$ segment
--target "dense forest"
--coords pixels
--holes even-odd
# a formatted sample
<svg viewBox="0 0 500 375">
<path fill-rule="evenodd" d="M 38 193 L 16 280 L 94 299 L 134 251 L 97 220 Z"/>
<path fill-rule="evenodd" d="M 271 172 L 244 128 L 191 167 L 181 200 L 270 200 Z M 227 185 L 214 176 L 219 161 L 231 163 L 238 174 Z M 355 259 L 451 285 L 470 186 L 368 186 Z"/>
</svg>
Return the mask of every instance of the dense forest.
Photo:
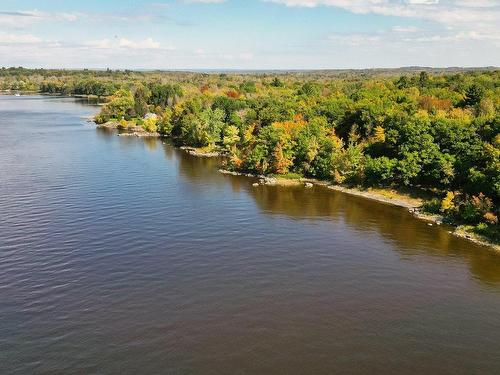
<svg viewBox="0 0 500 375">
<path fill-rule="evenodd" d="M 0 90 L 27 90 L 64 94 L 107 96 L 107 103 L 96 118 L 96 122 L 118 121 L 123 128 L 134 125 L 171 137 L 179 144 L 222 152 L 227 155 L 227 167 L 237 171 L 282 175 L 289 177 L 305 176 L 347 185 L 392 187 L 424 190 L 436 197 L 425 204 L 428 211 L 441 214 L 451 222 L 475 225 L 475 231 L 498 241 L 500 237 L 498 221 L 500 194 L 500 70 L 405 70 L 217 73 L 104 71 L 61 71 L 6 68 L 0 70 Z"/>
</svg>

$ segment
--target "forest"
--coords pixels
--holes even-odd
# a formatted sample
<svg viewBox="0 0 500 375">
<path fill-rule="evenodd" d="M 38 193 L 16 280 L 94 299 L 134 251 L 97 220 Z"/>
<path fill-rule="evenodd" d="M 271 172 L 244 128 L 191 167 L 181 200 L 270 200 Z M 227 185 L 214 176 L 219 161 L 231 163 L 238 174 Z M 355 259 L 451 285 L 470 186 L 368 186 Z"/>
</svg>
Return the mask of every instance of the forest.
<svg viewBox="0 0 500 375">
<path fill-rule="evenodd" d="M 106 103 L 95 119 L 99 123 L 118 121 L 124 129 L 134 124 L 172 139 L 178 144 L 226 154 L 227 169 L 258 174 L 286 176 L 290 178 L 309 177 L 349 186 L 415 189 L 428 192 L 432 198 L 425 205 L 426 211 L 442 215 L 451 223 L 471 225 L 474 231 L 498 242 L 500 238 L 498 218 L 500 197 L 500 71 L 495 69 L 455 70 L 422 69 L 355 71 L 198 73 L 194 72 L 81 71 L 31 70 L 20 68 L 2 68 L 0 72 L 0 89 L 71 95 L 90 95 L 106 98 Z"/>
</svg>

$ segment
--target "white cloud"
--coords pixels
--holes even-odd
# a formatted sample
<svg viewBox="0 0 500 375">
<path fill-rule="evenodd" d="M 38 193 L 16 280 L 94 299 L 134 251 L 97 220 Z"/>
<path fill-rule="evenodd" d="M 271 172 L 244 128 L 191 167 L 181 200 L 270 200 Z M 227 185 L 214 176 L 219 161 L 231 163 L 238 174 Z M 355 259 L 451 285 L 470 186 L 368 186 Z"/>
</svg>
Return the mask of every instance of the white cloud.
<svg viewBox="0 0 500 375">
<path fill-rule="evenodd" d="M 111 39 L 107 38 L 99 40 L 91 41 L 84 43 L 84 46 L 93 48 L 102 49 L 117 49 L 144 50 L 148 50 L 160 49 L 162 48 L 159 42 L 157 42 L 151 38 L 147 38 L 143 40 L 133 40 L 122 37 L 123 38 L 117 38 Z M 164 49 L 173 49 L 172 47 Z"/>
<path fill-rule="evenodd" d="M 331 34 L 328 38 L 332 43 L 351 46 L 357 46 L 365 44 L 371 44 L 376 43 L 382 40 L 382 36 L 378 35 L 363 33 L 345 33 L 343 34 L 340 33 L 336 34 Z"/>
<path fill-rule="evenodd" d="M 0 11 L 0 27 L 4 28 L 15 29 L 28 28 L 36 24 L 44 23 L 65 22 L 74 23 L 78 21 L 105 22 L 149 22 L 156 17 L 163 17 L 163 13 L 158 11 L 167 7 L 159 4 L 151 4 L 151 7 L 156 8 L 154 12 L 134 12 L 129 13 L 117 11 L 108 13 L 76 12 L 49 12 L 36 10 L 14 11 Z"/>
<path fill-rule="evenodd" d="M 480 46 L 482 50 L 478 59 L 487 59 L 485 55 L 497 56 L 500 45 L 500 1 L 491 0 L 345 0 L 261 0 L 276 3 L 291 7 L 314 7 L 323 6 L 339 8 L 357 14 L 373 14 L 411 19 L 420 22 L 420 27 L 406 25 L 406 21 L 400 26 L 395 26 L 385 32 L 377 32 L 370 34 L 359 33 L 333 34 L 328 37 L 329 43 L 336 45 L 351 46 L 368 45 L 387 46 L 391 45 L 399 46 L 401 55 L 408 54 L 409 49 L 413 48 L 412 43 L 420 45 L 432 45 L 436 52 L 445 50 L 444 46 L 437 48 L 438 42 L 450 44 L 446 47 L 457 49 L 455 55 L 470 49 L 476 49 Z M 453 65 L 466 60 L 461 54 Z M 372 51 L 373 55 L 382 51 Z"/>
<path fill-rule="evenodd" d="M 160 21 L 153 26 L 150 22 L 168 19 L 162 0 L 157 0 L 154 13 L 145 8 L 135 13 L 51 13 L 34 10 L 21 12 L 0 12 L 0 54 L 3 65 L 14 65 L 56 67 L 121 68 L 245 68 L 355 68 L 414 65 L 439 66 L 461 65 L 470 66 L 498 65 L 500 58 L 500 0 L 262 0 L 292 7 L 335 7 L 360 15 L 373 14 L 391 16 L 389 28 L 369 33 L 360 32 L 371 28 L 351 28 L 352 32 L 334 33 L 324 37 L 307 39 L 310 33 L 304 33 L 304 38 L 296 41 L 269 38 L 269 43 L 253 43 L 249 35 L 245 43 L 232 44 L 226 39 L 209 38 L 211 31 L 199 31 L 195 39 L 190 35 L 180 34 L 173 28 L 161 31 Z M 118 32 L 131 25 L 136 26 L 139 21 L 145 34 Z M 222 3 L 224 0 L 177 0 L 182 2 Z M 93 35 L 94 40 L 83 42 L 78 40 L 83 35 Z M 168 45 L 170 39 L 183 47 L 177 49 Z M 59 40 L 47 40 L 37 36 L 38 29 L 45 38 L 53 37 Z M 90 34 L 85 32 L 94 25 L 100 25 Z M 49 24 L 51 29 L 41 30 Z M 70 29 L 76 32 L 62 32 Z M 239 38 L 237 33 L 231 38 Z"/>
<path fill-rule="evenodd" d="M 7 28 L 21 28 L 30 26 L 37 22 L 46 21 L 54 22 L 55 21 L 75 22 L 82 14 L 78 13 L 58 12 L 44 12 L 36 10 L 32 10 L 30 11 L 16 11 L 12 12 L 4 11 L 0 11 L 0 26 Z"/>
<path fill-rule="evenodd" d="M 423 31 L 419 28 L 414 26 L 394 26 L 393 28 L 392 26 L 392 31 L 398 33 L 415 33 L 421 31 Z"/>
<path fill-rule="evenodd" d="M 29 34 L 12 34 L 0 33 L 0 44 L 30 44 L 41 43 L 42 39 L 33 35 Z"/>
<path fill-rule="evenodd" d="M 124 48 L 135 49 L 159 49 L 161 45 L 157 42 L 156 42 L 151 38 L 146 38 L 145 40 L 139 41 L 132 41 L 128 39 L 122 37 L 119 41 L 119 46 Z"/>
<path fill-rule="evenodd" d="M 184 2 L 189 3 L 196 3 L 211 4 L 222 3 L 226 1 L 227 0 L 184 0 Z"/>
<path fill-rule="evenodd" d="M 455 2 L 457 6 L 465 7 L 480 8 L 485 8 L 499 6 L 498 1 L 494 0 L 459 0 Z"/>
<path fill-rule="evenodd" d="M 291 7 L 310 7 L 327 6 L 340 8 L 358 14 L 376 14 L 390 16 L 419 19 L 431 21 L 449 28 L 473 30 L 476 28 L 493 31 L 498 29 L 498 25 L 500 22 L 500 2 L 491 0 L 460 0 L 456 1 L 420 0 L 408 0 L 404 1 L 396 0 L 263 0 L 263 1 L 276 3 Z"/>
<path fill-rule="evenodd" d="M 418 4 L 425 5 L 438 4 L 439 2 L 439 0 L 407 0 L 408 5 L 409 4 L 413 4 L 418 5 Z"/>
</svg>

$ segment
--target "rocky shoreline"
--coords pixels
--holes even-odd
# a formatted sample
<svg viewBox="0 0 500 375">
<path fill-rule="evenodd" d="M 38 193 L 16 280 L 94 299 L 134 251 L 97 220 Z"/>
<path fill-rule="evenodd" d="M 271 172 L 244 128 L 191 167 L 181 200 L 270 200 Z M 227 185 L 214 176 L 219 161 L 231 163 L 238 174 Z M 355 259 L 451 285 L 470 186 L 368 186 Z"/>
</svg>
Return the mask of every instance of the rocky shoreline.
<svg viewBox="0 0 500 375">
<path fill-rule="evenodd" d="M 213 157 L 219 157 L 223 155 L 219 152 L 215 151 L 207 152 L 200 151 L 200 150 L 193 147 L 181 146 L 180 149 L 184 151 L 193 156 L 200 157 L 204 157 L 208 158 Z"/>
<path fill-rule="evenodd" d="M 122 130 L 119 122 L 110 121 L 103 124 L 98 124 L 96 128 L 122 131 L 117 133 L 117 136 L 128 137 L 156 137 L 158 138 L 162 136 L 157 132 L 148 132 L 139 126 L 128 127 Z"/>
<path fill-rule="evenodd" d="M 382 203 L 393 205 L 407 209 L 415 218 L 426 221 L 431 225 L 440 225 L 444 223 L 444 219 L 442 216 L 429 214 L 422 211 L 423 200 L 401 196 L 393 198 L 390 198 L 382 194 L 373 191 L 363 190 L 351 187 L 336 185 L 328 182 L 305 178 L 295 179 L 278 178 L 248 173 L 243 173 L 221 169 L 219 169 L 219 173 L 237 176 L 244 176 L 258 179 L 258 182 L 252 184 L 255 188 L 262 185 L 295 186 L 303 185 L 306 189 L 315 186 L 320 186 L 347 194 L 372 200 Z M 449 231 L 449 233 L 467 240 L 479 245 L 492 248 L 497 251 L 500 251 L 500 245 L 493 243 L 482 237 L 476 234 L 466 230 L 463 226 L 457 226 L 454 231 Z"/>
<path fill-rule="evenodd" d="M 253 183 L 254 188 L 261 185 L 298 186 L 302 185 L 306 188 L 311 188 L 314 186 L 320 186 L 347 194 L 364 198 L 387 204 L 405 208 L 416 218 L 429 222 L 429 225 L 441 225 L 444 219 L 442 216 L 429 214 L 424 212 L 421 207 L 424 202 L 422 199 L 408 197 L 400 194 L 390 197 L 379 192 L 332 184 L 330 182 L 307 178 L 292 179 L 231 171 L 223 169 L 219 169 L 219 173 L 237 176 L 243 176 L 258 179 L 258 182 Z M 492 248 L 497 251 L 500 251 L 500 245 L 493 243 L 482 237 L 465 229 L 461 226 L 459 226 L 449 233 L 480 245 Z M 209 158 L 214 157 L 222 157 L 225 155 L 218 151 L 206 151 L 192 147 L 185 146 L 181 146 L 180 149 L 192 156 Z M 156 132 L 152 133 L 146 131 L 141 127 L 129 127 L 124 131 L 117 134 L 119 136 L 152 137 L 161 138 L 160 134 Z M 103 124 L 97 125 L 98 128 L 116 130 L 120 130 L 120 123 L 111 121 Z"/>
</svg>

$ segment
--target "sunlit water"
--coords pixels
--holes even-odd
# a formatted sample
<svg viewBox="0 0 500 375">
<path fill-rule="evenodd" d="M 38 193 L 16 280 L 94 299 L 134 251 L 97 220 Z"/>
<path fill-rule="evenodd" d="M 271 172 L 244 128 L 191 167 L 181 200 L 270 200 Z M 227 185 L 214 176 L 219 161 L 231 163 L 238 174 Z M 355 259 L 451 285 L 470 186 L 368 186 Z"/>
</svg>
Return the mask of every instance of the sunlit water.
<svg viewBox="0 0 500 375">
<path fill-rule="evenodd" d="M 0 96 L 0 374 L 255 374 L 410 373 L 500 374 L 500 255 L 450 235 L 447 228 L 431 227 L 408 214 L 405 210 L 319 188 L 252 187 L 252 179 L 217 174 L 217 160 L 192 158 L 162 141 L 121 137 L 97 129 L 84 119 L 98 110 L 95 106 L 69 98 Z"/>
</svg>

